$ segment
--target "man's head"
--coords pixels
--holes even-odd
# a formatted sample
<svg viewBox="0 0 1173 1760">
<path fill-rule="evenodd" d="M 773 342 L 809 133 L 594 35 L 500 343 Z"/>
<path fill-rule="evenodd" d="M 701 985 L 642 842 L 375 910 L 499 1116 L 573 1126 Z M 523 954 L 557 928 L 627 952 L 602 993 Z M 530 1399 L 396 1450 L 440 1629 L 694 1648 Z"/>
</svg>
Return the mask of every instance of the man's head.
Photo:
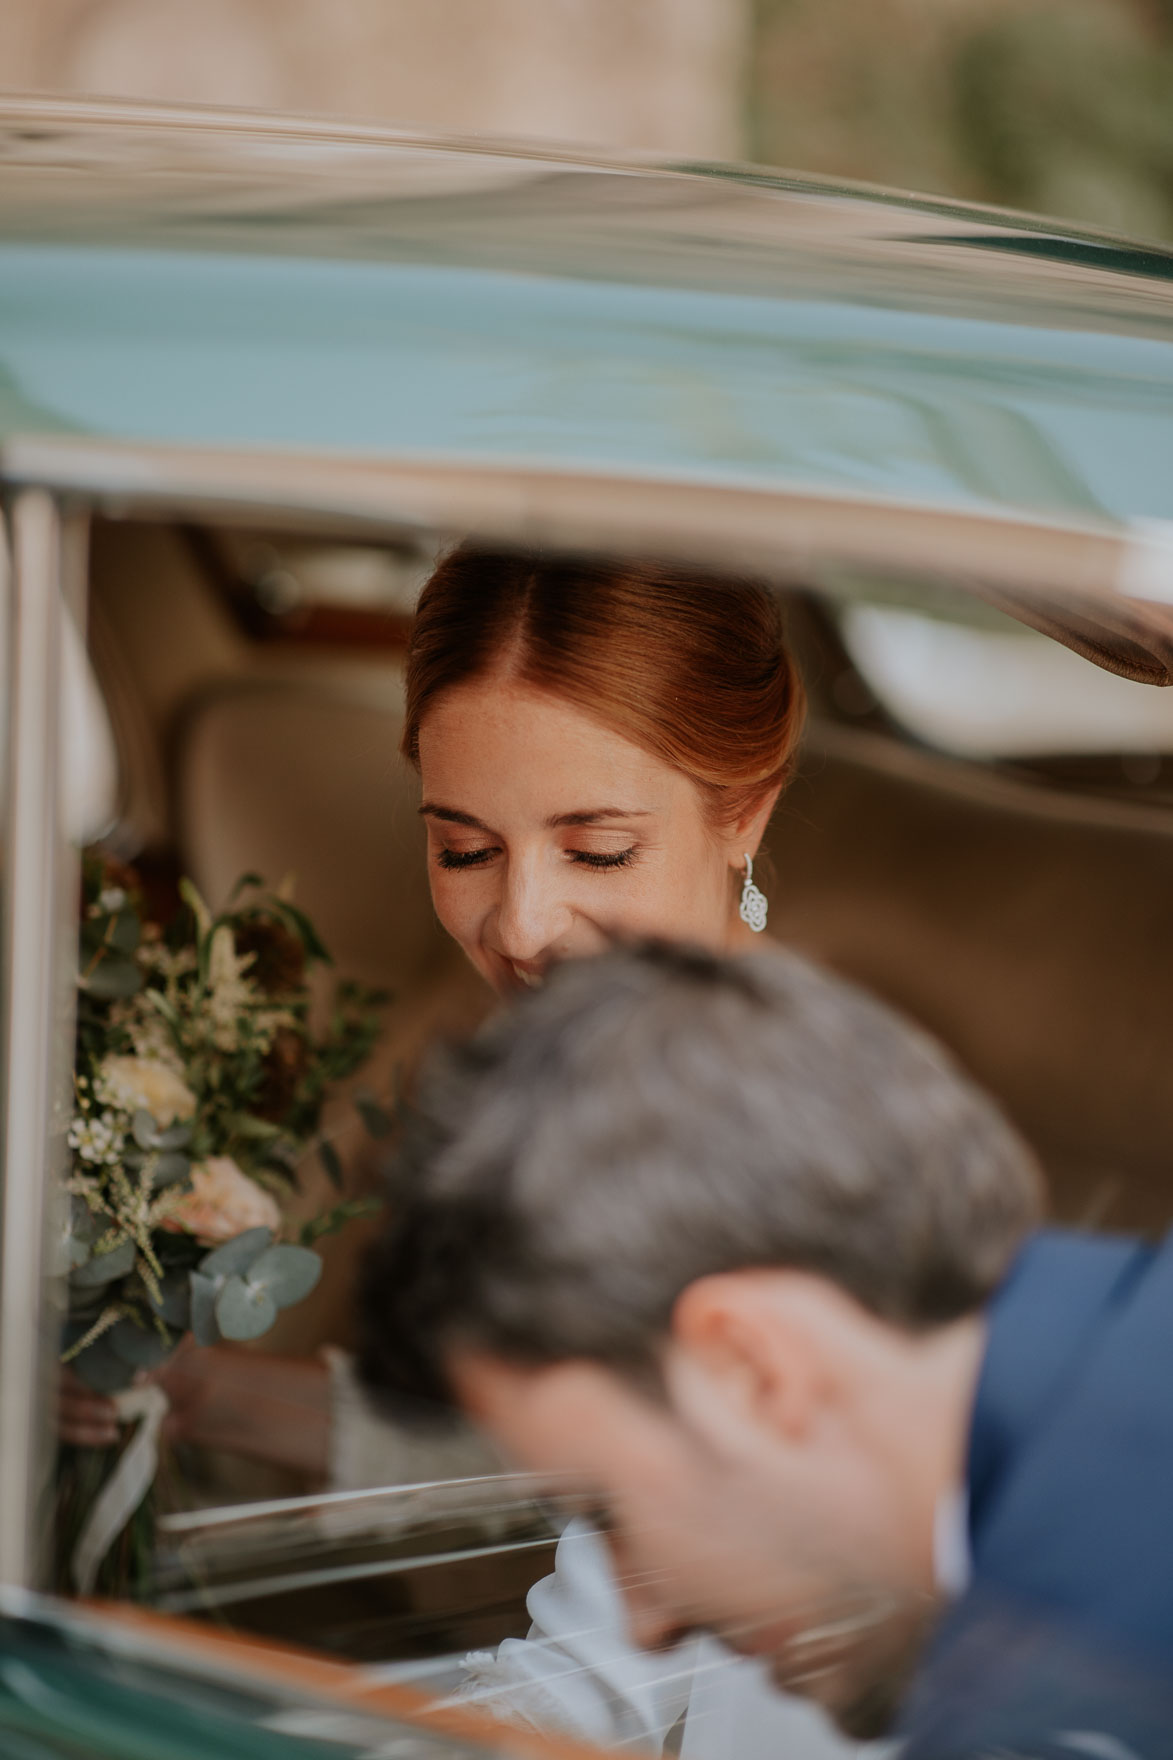
<svg viewBox="0 0 1173 1760">
<path fill-rule="evenodd" d="M 931 1041 L 859 991 L 781 952 L 731 960 L 655 946 L 570 965 L 436 1069 L 426 1086 L 398 1168 L 389 1226 L 370 1263 L 365 1292 L 364 1375 L 382 1393 L 463 1405 L 521 1465 L 561 1482 L 573 1476 L 604 1519 L 637 1639 L 652 1644 L 705 1625 L 745 1652 L 768 1657 L 781 1680 L 809 1693 L 860 1734 L 882 1725 L 933 1605 L 933 1511 L 961 1472 L 965 1430 L 981 1346 L 981 1309 L 1037 1213 L 1038 1178 L 1030 1156 L 994 1107 Z"/>
</svg>

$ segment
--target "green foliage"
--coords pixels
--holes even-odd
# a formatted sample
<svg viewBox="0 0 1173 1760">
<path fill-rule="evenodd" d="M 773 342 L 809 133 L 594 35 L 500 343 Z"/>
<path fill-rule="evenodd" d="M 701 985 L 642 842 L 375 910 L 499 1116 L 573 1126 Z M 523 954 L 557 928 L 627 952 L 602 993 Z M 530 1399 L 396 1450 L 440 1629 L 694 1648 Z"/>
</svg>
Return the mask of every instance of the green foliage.
<svg viewBox="0 0 1173 1760">
<path fill-rule="evenodd" d="M 349 982 L 337 984 L 323 1031 L 311 1026 L 307 974 L 330 957 L 311 921 L 284 894 L 268 892 L 258 875 L 242 875 L 225 910 L 213 914 L 189 880 L 180 881 L 181 910 L 163 930 L 148 920 L 137 876 L 101 856 L 85 858 L 79 956 L 71 1231 L 68 1243 L 72 1316 L 65 1352 L 79 1374 L 107 1390 L 130 1382 L 136 1369 L 160 1361 L 189 1325 L 202 1341 L 259 1336 L 280 1308 L 302 1299 L 320 1275 L 320 1261 L 307 1245 L 345 1220 L 345 1202 L 303 1225 L 298 1244 L 274 1244 L 274 1201 L 292 1193 L 297 1162 L 314 1144 L 337 1189 L 344 1178 L 336 1149 L 319 1134 L 323 1105 L 335 1086 L 360 1068 L 377 1042 L 383 995 Z M 374 1135 L 386 1135 L 392 1122 L 372 1097 L 363 1096 L 362 1117 Z M 201 1229 L 218 1239 L 238 1214 L 242 1231 L 208 1254 Z M 273 1226 L 243 1226 L 268 1206 Z"/>
<path fill-rule="evenodd" d="M 933 0 L 875 0 L 865 9 L 852 0 L 756 0 L 748 107 L 750 154 L 766 163 L 1015 206 L 1139 236 L 1173 237 L 1173 0 L 963 0 L 944 8 Z"/>
<path fill-rule="evenodd" d="M 378 1214 L 382 1207 L 381 1201 L 373 1197 L 344 1199 L 328 1210 L 302 1224 L 299 1235 L 300 1244 L 311 1245 L 315 1241 L 338 1231 L 350 1221 L 372 1216 Z"/>
<path fill-rule="evenodd" d="M 958 128 L 964 152 L 986 189 L 1012 204 L 1138 234 L 1173 233 L 1173 43 L 1143 13 L 1117 0 L 1039 0 L 992 15 L 961 42 L 953 68 Z"/>
<path fill-rule="evenodd" d="M 208 1255 L 191 1275 L 193 1319 L 199 1311 L 199 1334 L 213 1334 L 237 1341 L 253 1340 L 268 1330 L 280 1309 L 296 1304 L 313 1290 L 320 1278 L 322 1266 L 318 1255 L 303 1245 L 273 1244 L 269 1229 L 252 1229 Z"/>
</svg>

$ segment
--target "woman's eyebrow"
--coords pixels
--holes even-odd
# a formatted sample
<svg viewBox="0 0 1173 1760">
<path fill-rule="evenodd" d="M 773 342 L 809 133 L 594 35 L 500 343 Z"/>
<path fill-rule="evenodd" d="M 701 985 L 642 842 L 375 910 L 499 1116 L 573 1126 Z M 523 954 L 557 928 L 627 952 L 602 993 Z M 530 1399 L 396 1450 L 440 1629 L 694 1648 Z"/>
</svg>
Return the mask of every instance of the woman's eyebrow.
<svg viewBox="0 0 1173 1760">
<path fill-rule="evenodd" d="M 552 817 L 546 822 L 549 829 L 591 825 L 607 820 L 628 820 L 651 816 L 647 810 L 611 806 L 573 811 Z M 480 831 L 488 831 L 488 827 L 471 814 L 436 803 L 424 802 L 418 810 L 421 815 Z"/>
<path fill-rule="evenodd" d="M 576 811 L 555 816 L 546 822 L 550 828 L 590 825 L 603 820 L 614 819 L 626 820 L 651 816 L 647 810 L 633 809 L 613 806 Z"/>
<path fill-rule="evenodd" d="M 418 811 L 422 815 L 481 831 L 488 829 L 483 823 L 470 814 L 434 803 L 424 802 Z"/>
</svg>

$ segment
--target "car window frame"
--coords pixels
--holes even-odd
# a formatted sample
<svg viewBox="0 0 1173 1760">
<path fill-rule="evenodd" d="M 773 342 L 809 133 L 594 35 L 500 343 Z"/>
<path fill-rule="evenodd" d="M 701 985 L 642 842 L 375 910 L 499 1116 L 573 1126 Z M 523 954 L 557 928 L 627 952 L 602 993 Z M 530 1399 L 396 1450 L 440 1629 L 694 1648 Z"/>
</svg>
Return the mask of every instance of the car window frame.
<svg viewBox="0 0 1173 1760">
<path fill-rule="evenodd" d="M 978 595 L 991 586 L 1054 601 L 1069 596 L 1111 602 L 1140 579 L 1173 600 L 1173 544 L 1167 531 L 1139 531 L 1102 522 L 1048 520 L 1003 507 L 973 510 L 826 494 L 737 479 L 662 479 L 631 472 L 570 472 L 525 461 L 487 464 L 457 459 L 373 459 L 165 447 L 63 436 L 12 441 L 0 453 L 10 563 L 0 584 L 0 611 L 10 627 L 0 984 L 4 1114 L 0 1182 L 0 1586 L 36 1591 L 47 1578 L 37 1539 L 37 1500 L 51 1457 L 52 1352 L 28 1361 L 29 1313 L 53 1325 L 50 1245 L 59 1225 L 60 1184 L 51 1177 L 69 1074 L 61 1047 L 72 1042 L 73 957 L 78 863 L 63 827 L 58 754 L 63 619 L 84 619 L 84 529 L 89 516 L 216 519 L 368 537 L 426 533 L 603 554 L 652 555 L 711 566 L 723 573 L 756 570 L 780 582 L 814 579 L 830 593 L 852 569 L 941 580 Z M 120 1608 L 111 1616 L 120 1630 L 153 1631 L 192 1654 L 192 1628 L 170 1616 Z M 283 1647 L 217 1638 L 238 1659 Z M 411 1692 L 395 1687 L 394 1705 L 407 1715 Z M 203 1632 L 195 1650 L 211 1653 Z"/>
</svg>

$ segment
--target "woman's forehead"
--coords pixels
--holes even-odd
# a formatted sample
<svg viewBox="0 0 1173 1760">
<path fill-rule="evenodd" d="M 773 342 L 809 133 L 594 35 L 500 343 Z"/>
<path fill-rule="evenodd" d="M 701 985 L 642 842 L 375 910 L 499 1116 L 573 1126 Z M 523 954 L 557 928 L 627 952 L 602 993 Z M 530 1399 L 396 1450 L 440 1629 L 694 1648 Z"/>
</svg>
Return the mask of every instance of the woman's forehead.
<svg viewBox="0 0 1173 1760">
<path fill-rule="evenodd" d="M 484 679 L 451 689 L 431 705 L 421 724 L 419 746 L 425 801 L 482 816 L 464 795 L 498 796 L 514 812 L 532 813 L 545 821 L 645 815 L 670 809 L 686 793 L 696 792 L 681 772 L 564 699 L 510 680 Z"/>
</svg>

